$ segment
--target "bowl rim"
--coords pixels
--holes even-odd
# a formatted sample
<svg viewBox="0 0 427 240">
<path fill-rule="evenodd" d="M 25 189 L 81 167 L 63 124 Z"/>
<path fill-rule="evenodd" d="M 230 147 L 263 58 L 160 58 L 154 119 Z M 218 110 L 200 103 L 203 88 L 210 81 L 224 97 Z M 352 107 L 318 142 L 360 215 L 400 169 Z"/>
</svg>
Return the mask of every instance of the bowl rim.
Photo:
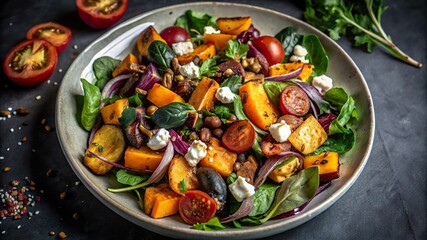
<svg viewBox="0 0 427 240">
<path fill-rule="evenodd" d="M 326 210 L 346 193 L 358 178 L 366 165 L 373 146 L 375 129 L 375 118 L 374 107 L 371 94 L 366 81 L 358 67 L 347 53 L 338 44 L 323 33 L 310 25 L 298 19 L 281 12 L 266 8 L 247 4 L 226 2 L 192 2 L 172 5 L 148 11 L 131 18 L 111 29 L 99 37 L 86 47 L 72 63 L 65 74 L 63 79 L 67 79 L 71 74 L 71 70 L 76 66 L 80 59 L 84 58 L 89 50 L 121 29 L 148 16 L 162 12 L 171 11 L 178 7 L 191 7 L 204 5 L 231 6 L 249 8 L 266 13 L 274 14 L 308 28 L 316 34 L 322 36 L 350 62 L 356 73 L 361 79 L 362 88 L 368 96 L 369 114 L 365 116 L 370 119 L 369 123 L 371 127 L 369 133 L 369 137 L 363 155 L 361 162 L 354 171 L 355 173 L 336 191 L 331 194 L 329 198 L 317 205 L 306 211 L 287 219 L 286 225 L 281 220 L 267 225 L 263 225 L 252 227 L 246 227 L 239 229 L 229 229 L 225 231 L 203 231 L 171 225 L 167 226 L 162 222 L 154 221 L 148 216 L 140 217 L 140 213 L 137 214 L 131 211 L 126 206 L 112 198 L 109 192 L 102 187 L 91 184 L 90 177 L 84 172 L 79 170 L 83 165 L 80 160 L 73 160 L 71 152 L 67 148 L 65 144 L 67 140 L 65 134 L 61 131 L 62 127 L 60 105 L 61 93 L 65 90 L 62 81 L 59 88 L 55 108 L 55 120 L 57 136 L 59 140 L 62 151 L 74 172 L 89 191 L 106 206 L 121 216 L 137 225 L 163 235 L 175 236 L 178 232 L 181 236 L 194 237 L 216 238 L 220 237 L 239 238 L 248 238 L 273 235 L 291 229 L 304 223 Z"/>
</svg>

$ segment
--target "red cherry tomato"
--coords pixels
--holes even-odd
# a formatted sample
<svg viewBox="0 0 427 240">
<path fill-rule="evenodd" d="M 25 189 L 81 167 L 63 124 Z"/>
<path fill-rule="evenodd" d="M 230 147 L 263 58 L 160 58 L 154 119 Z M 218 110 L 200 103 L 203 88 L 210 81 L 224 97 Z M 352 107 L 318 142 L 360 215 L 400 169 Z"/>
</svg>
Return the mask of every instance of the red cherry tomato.
<svg viewBox="0 0 427 240">
<path fill-rule="evenodd" d="M 229 150 L 238 153 L 242 153 L 250 149 L 254 143 L 256 137 L 254 128 L 248 120 L 240 120 L 242 121 L 237 121 L 231 124 L 224 133 L 222 137 L 222 141 L 225 147 Z"/>
<path fill-rule="evenodd" d="M 280 63 L 284 60 L 285 53 L 281 43 L 275 38 L 271 36 L 262 36 L 258 38 L 257 38 L 252 41 L 253 46 L 264 55 L 268 62 L 270 66 L 275 64 Z"/>
<path fill-rule="evenodd" d="M 11 81 L 24 86 L 32 86 L 37 85 L 48 79 L 53 72 L 56 66 L 58 58 L 57 52 L 54 46 L 45 40 L 37 39 L 33 39 L 29 40 L 26 40 L 20 43 L 9 52 L 6 57 L 3 64 L 3 70 L 5 74 Z"/>
<path fill-rule="evenodd" d="M 310 104 L 309 99 L 306 93 L 300 88 L 296 86 L 288 86 L 283 89 L 283 90 L 280 96 L 279 102 L 280 108 L 283 114 L 291 114 L 299 117 L 303 116 L 308 112 L 310 108 Z"/>
<path fill-rule="evenodd" d="M 78 9 L 78 12 L 81 18 L 85 23 L 91 27 L 96 29 L 100 29 L 109 27 L 121 19 L 125 12 L 127 8 L 128 4 L 128 0 L 76 0 L 76 4 Z"/>
<path fill-rule="evenodd" d="M 181 198 L 179 202 L 179 211 L 180 215 L 185 222 L 191 225 L 198 223 L 203 223 L 209 221 L 215 215 L 216 211 L 216 204 L 214 200 L 206 193 L 198 190 L 188 190 Z"/>
<path fill-rule="evenodd" d="M 172 26 L 165 28 L 160 34 L 161 36 L 166 42 L 170 47 L 173 43 L 182 42 L 187 41 L 185 40 L 190 39 L 190 35 L 187 30 L 181 27 L 177 26 Z"/>
<path fill-rule="evenodd" d="M 43 39 L 51 43 L 56 49 L 58 53 L 62 52 L 70 42 L 72 34 L 71 30 L 67 27 L 53 22 L 48 22 L 46 23 L 42 23 L 34 26 L 27 32 L 26 37 L 28 39 Z"/>
</svg>

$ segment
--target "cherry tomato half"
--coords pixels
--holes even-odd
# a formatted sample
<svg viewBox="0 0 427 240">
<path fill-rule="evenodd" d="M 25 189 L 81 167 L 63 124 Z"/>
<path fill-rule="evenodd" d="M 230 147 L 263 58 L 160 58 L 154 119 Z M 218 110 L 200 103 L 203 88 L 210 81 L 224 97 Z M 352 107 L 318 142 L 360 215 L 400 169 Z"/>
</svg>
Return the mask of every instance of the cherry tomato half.
<svg viewBox="0 0 427 240">
<path fill-rule="evenodd" d="M 32 40 L 27 40 L 20 43 L 16 46 L 8 53 L 3 64 L 3 70 L 5 74 L 11 81 L 24 86 L 33 86 L 41 83 L 49 78 L 53 72 L 56 66 L 58 58 L 57 52 L 54 46 L 45 40 L 37 39 L 30 39 Z"/>
<path fill-rule="evenodd" d="M 179 211 L 180 215 L 185 222 L 191 225 L 198 223 L 203 223 L 209 221 L 215 215 L 216 211 L 216 204 L 214 200 L 206 193 L 198 190 L 188 190 L 181 198 L 179 202 Z"/>
<path fill-rule="evenodd" d="M 280 96 L 279 102 L 280 108 L 283 114 L 291 114 L 299 117 L 303 116 L 308 112 L 310 108 L 310 104 L 309 99 L 306 93 L 300 88 L 296 86 L 288 86 L 283 89 L 283 90 Z"/>
<path fill-rule="evenodd" d="M 127 8 L 128 4 L 128 0 L 76 0 L 76 4 L 78 9 L 78 12 L 82 20 L 88 25 L 93 28 L 98 29 L 106 28 L 112 25 L 118 21 L 124 14 Z"/>
<path fill-rule="evenodd" d="M 170 47 L 173 43 L 182 42 L 187 41 L 185 40 L 190 39 L 190 35 L 187 30 L 181 27 L 177 26 L 170 26 L 161 31 L 160 35 L 166 42 Z"/>
<path fill-rule="evenodd" d="M 284 60 L 285 55 L 284 50 L 280 41 L 275 38 L 271 36 L 262 36 L 258 38 L 257 38 L 252 41 L 253 46 L 264 55 L 268 62 L 270 66 L 275 64 L 280 63 Z"/>
<path fill-rule="evenodd" d="M 248 120 L 240 120 L 242 121 L 237 121 L 231 124 L 224 133 L 222 137 L 222 141 L 225 147 L 229 150 L 238 153 L 242 153 L 250 149 L 254 143 L 256 137 L 254 128 Z"/>
<path fill-rule="evenodd" d="M 62 52 L 66 47 L 69 43 L 71 39 L 72 33 L 70 29 L 62 25 L 52 22 L 48 22 L 46 23 L 42 23 L 34 26 L 27 32 L 26 37 L 28 39 L 43 39 L 51 43 L 56 49 L 58 53 Z"/>
</svg>

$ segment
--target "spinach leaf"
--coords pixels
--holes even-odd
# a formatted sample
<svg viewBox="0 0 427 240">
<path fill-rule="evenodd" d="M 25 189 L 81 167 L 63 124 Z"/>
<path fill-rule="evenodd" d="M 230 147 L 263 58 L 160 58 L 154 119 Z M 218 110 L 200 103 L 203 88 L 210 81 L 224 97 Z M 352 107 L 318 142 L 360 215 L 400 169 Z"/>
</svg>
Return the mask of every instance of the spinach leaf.
<svg viewBox="0 0 427 240">
<path fill-rule="evenodd" d="M 140 183 L 147 180 L 149 177 L 149 175 L 135 175 L 123 169 L 119 169 L 115 174 L 118 182 L 125 185 L 130 185 L 132 186 Z"/>
<path fill-rule="evenodd" d="M 238 94 L 238 92 L 241 85 L 242 87 L 242 77 L 239 75 L 233 75 L 222 82 L 220 86 L 223 87 L 229 87 L 232 92 L 236 94 Z"/>
<path fill-rule="evenodd" d="M 285 52 L 285 59 L 282 61 L 285 63 L 289 61 L 290 56 L 292 56 L 294 47 L 301 41 L 302 37 L 301 35 L 297 34 L 296 29 L 293 27 L 286 27 L 276 34 L 275 37 L 277 39 L 281 42 Z"/>
<path fill-rule="evenodd" d="M 174 102 L 167 105 L 161 107 L 156 110 L 151 119 L 157 126 L 168 129 L 178 127 L 184 124 L 188 116 L 188 113 L 196 111 L 193 106 L 186 103 Z"/>
<path fill-rule="evenodd" d="M 249 46 L 243 43 L 241 43 L 237 40 L 232 40 L 234 39 L 227 41 L 227 48 L 225 51 L 225 56 L 230 59 L 237 61 L 239 61 L 242 57 L 246 55 L 249 49 Z"/>
<path fill-rule="evenodd" d="M 331 107 L 336 110 L 339 111 L 346 102 L 348 98 L 348 96 L 344 89 L 340 88 L 333 88 L 328 91 L 325 94 L 323 98 L 330 103 Z"/>
<path fill-rule="evenodd" d="M 123 97 L 116 95 L 111 96 L 113 97 L 101 99 L 103 100 L 101 101 L 109 104 L 112 104 L 116 102 L 118 100 L 123 98 Z"/>
<path fill-rule="evenodd" d="M 347 152 L 354 146 L 355 142 L 355 136 L 354 132 L 350 129 L 349 128 L 350 133 L 346 134 L 336 134 L 329 136 L 322 146 L 321 146 L 312 153 L 309 155 L 315 155 L 319 154 L 323 152 L 336 152 L 340 155 L 341 155 Z"/>
<path fill-rule="evenodd" d="M 314 71 L 318 76 L 323 75 L 327 71 L 329 60 L 327 55 L 319 39 L 316 35 L 304 35 L 302 42 L 302 46 L 306 48 L 308 52 L 306 58 L 308 57 L 310 64 L 312 64 L 315 66 Z"/>
<path fill-rule="evenodd" d="M 216 19 L 218 19 L 214 16 L 209 15 L 203 12 L 188 10 L 182 15 L 178 17 L 175 23 L 175 25 L 185 28 L 190 34 L 191 38 L 199 38 L 203 35 L 205 26 L 211 26 L 217 28 Z"/>
<path fill-rule="evenodd" d="M 292 83 L 288 82 L 281 82 L 265 81 L 263 85 L 264 89 L 266 92 L 268 97 L 273 103 L 276 107 L 279 107 L 279 103 L 280 95 L 283 90 L 286 86 L 293 85 Z"/>
<path fill-rule="evenodd" d="M 135 121 L 136 117 L 136 112 L 135 108 L 131 107 L 127 107 L 129 108 L 124 109 L 121 116 L 118 120 L 121 126 L 125 128 L 129 126 L 129 125 Z"/>
<path fill-rule="evenodd" d="M 198 223 L 193 225 L 194 229 L 208 231 L 221 230 L 226 228 L 220 223 L 218 217 L 213 217 L 213 218 L 208 221 L 209 222 L 202 223 Z"/>
<path fill-rule="evenodd" d="M 210 77 L 214 76 L 219 69 L 219 68 L 216 63 L 216 61 L 214 58 L 210 58 L 206 60 L 205 60 L 199 69 L 199 75 L 201 79 L 204 75 L 206 77 Z"/>
<path fill-rule="evenodd" d="M 354 100 L 351 96 L 348 96 L 348 98 L 346 102 L 342 107 L 340 112 L 337 118 L 333 121 L 331 123 L 329 127 L 329 135 L 340 133 L 350 134 L 351 130 L 350 130 L 346 127 L 346 125 L 352 117 L 358 118 L 357 117 L 357 113 Z"/>
<path fill-rule="evenodd" d="M 97 80 L 95 84 L 99 89 L 103 89 L 106 83 L 111 79 L 112 79 L 112 73 L 117 66 L 121 61 L 108 56 L 102 56 L 94 61 L 93 66 L 93 70 Z"/>
<path fill-rule="evenodd" d="M 100 89 L 97 86 L 93 85 L 86 80 L 82 78 L 81 82 L 83 86 L 84 94 L 84 101 L 81 116 L 81 123 L 84 129 L 88 131 L 90 131 L 94 125 L 100 111 L 101 95 Z"/>
<path fill-rule="evenodd" d="M 313 167 L 307 168 L 301 171 L 296 175 L 294 175 L 286 179 L 282 184 L 280 188 L 276 193 L 275 199 L 270 209 L 260 221 L 262 224 L 271 218 L 290 211 L 300 206 L 306 202 L 314 196 L 319 185 L 319 169 L 318 165 Z"/>
<path fill-rule="evenodd" d="M 142 101 L 145 97 L 145 95 L 137 93 L 134 95 L 130 96 L 128 100 L 130 105 L 131 104 L 137 106 L 142 106 Z"/>
<path fill-rule="evenodd" d="M 257 216 L 266 213 L 270 207 L 273 202 L 275 196 L 276 190 L 281 186 L 277 184 L 270 184 L 264 183 L 256 190 L 253 203 L 254 205 L 253 210 L 247 215 L 250 216 Z"/>
<path fill-rule="evenodd" d="M 149 45 L 148 50 L 148 61 L 154 63 L 158 70 L 160 74 L 164 74 L 169 67 L 170 69 L 172 59 L 176 56 L 175 52 L 165 43 L 161 41 L 155 40 Z"/>
</svg>

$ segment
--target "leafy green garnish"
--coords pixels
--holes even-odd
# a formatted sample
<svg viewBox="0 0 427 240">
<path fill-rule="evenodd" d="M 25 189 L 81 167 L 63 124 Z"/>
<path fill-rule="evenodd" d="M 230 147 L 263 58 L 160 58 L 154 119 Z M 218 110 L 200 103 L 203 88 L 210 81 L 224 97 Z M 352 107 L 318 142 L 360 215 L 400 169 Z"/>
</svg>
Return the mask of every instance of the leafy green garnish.
<svg viewBox="0 0 427 240">
<path fill-rule="evenodd" d="M 215 217 L 204 223 L 198 223 L 193 225 L 194 229 L 208 231 L 220 230 L 225 229 L 225 226 L 222 225 L 217 217 Z"/>
<path fill-rule="evenodd" d="M 176 56 L 175 52 L 165 43 L 161 41 L 157 40 L 155 40 L 149 45 L 148 50 L 148 55 L 147 57 L 149 62 L 152 62 L 157 68 L 160 74 L 164 74 L 169 67 L 170 69 L 172 59 Z"/>
<path fill-rule="evenodd" d="M 329 135 L 338 133 L 342 133 L 349 134 L 350 130 L 346 126 L 352 117 L 353 118 L 358 119 L 358 114 L 355 105 L 355 103 L 352 97 L 347 95 L 347 93 L 341 88 L 334 88 L 325 93 L 324 99 L 328 101 L 334 108 L 339 111 L 339 115 L 335 120 L 331 122 L 329 129 Z"/>
<path fill-rule="evenodd" d="M 83 101 L 83 105 L 80 118 L 81 122 L 82 125 L 85 130 L 90 131 L 95 124 L 97 118 L 100 111 L 101 95 L 100 89 L 97 86 L 93 85 L 86 80 L 82 78 L 81 82 L 83 86 L 84 94 Z"/>
<path fill-rule="evenodd" d="M 297 34 L 296 29 L 292 27 L 286 27 L 276 34 L 275 37 L 277 39 L 281 42 L 285 52 L 285 59 L 282 61 L 285 63 L 289 61 L 290 56 L 292 56 L 294 47 L 301 41 L 302 37 L 301 35 Z"/>
<path fill-rule="evenodd" d="M 136 117 L 136 112 L 135 108 L 131 107 L 127 107 L 129 108 L 124 109 L 121 116 L 118 120 L 121 126 L 125 128 L 129 126 L 129 125 L 135 121 Z"/>
<path fill-rule="evenodd" d="M 209 15 L 203 12 L 188 10 L 182 15 L 178 17 L 175 23 L 175 25 L 185 28 L 190 34 L 191 37 L 194 42 L 202 42 L 203 38 L 204 28 L 206 26 L 211 26 L 215 28 L 217 28 L 216 19 L 218 19 L 214 16 Z"/>
<path fill-rule="evenodd" d="M 102 99 L 102 102 L 106 103 L 111 104 L 115 103 L 116 101 L 123 98 L 123 97 L 116 95 L 111 96 L 113 97 L 107 98 Z"/>
<path fill-rule="evenodd" d="M 180 190 L 180 192 L 185 193 L 187 189 L 186 178 L 183 178 L 181 182 L 180 182 L 178 186 Z"/>
<path fill-rule="evenodd" d="M 214 107 L 214 114 L 219 117 L 224 124 L 225 124 L 231 115 L 230 108 L 226 105 L 220 104 L 216 104 Z"/>
<path fill-rule="evenodd" d="M 381 25 L 381 16 L 388 7 L 382 6 L 382 0 L 347 1 L 341 0 L 305 0 L 305 4 L 306 8 L 304 14 L 306 21 L 320 30 L 329 34 L 332 39 L 337 40 L 342 36 L 348 35 L 353 37 L 353 44 L 356 46 L 366 45 L 368 52 L 372 52 L 376 45 L 382 46 L 394 56 L 399 59 L 407 63 L 420 68 L 422 64 L 411 58 L 397 47 L 383 29 Z"/>
<path fill-rule="evenodd" d="M 131 104 L 137 106 L 142 106 L 142 100 L 143 100 L 145 96 L 142 94 L 136 93 L 136 94 L 131 96 L 128 98 L 129 104 Z"/>
<path fill-rule="evenodd" d="M 238 61 L 244 56 L 245 56 L 249 49 L 249 46 L 245 44 L 241 43 L 237 40 L 232 40 L 234 39 L 227 41 L 227 48 L 225 51 L 225 56 L 230 59 Z"/>
<path fill-rule="evenodd" d="M 355 142 L 355 136 L 354 132 L 350 129 L 349 128 L 349 133 L 345 134 L 336 134 L 329 136 L 322 146 L 321 146 L 312 153 L 309 155 L 315 155 L 319 154 L 323 152 L 336 152 L 340 155 L 341 155 L 347 152 L 354 146 Z"/>
<path fill-rule="evenodd" d="M 242 84 L 242 77 L 239 75 L 233 75 L 222 82 L 220 86 L 223 87 L 229 87 L 232 92 L 236 94 L 238 94 L 239 89 Z"/>
<path fill-rule="evenodd" d="M 121 169 L 116 172 L 116 174 L 117 182 L 121 183 L 121 184 L 133 186 L 147 180 L 149 177 L 149 175 L 136 175 L 129 172 L 123 169 Z"/>
<path fill-rule="evenodd" d="M 157 126 L 168 129 L 178 127 L 184 124 L 189 114 L 187 113 L 196 111 L 193 106 L 186 103 L 174 102 L 167 105 L 163 106 L 156 110 L 151 119 Z"/>
<path fill-rule="evenodd" d="M 95 84 L 99 89 L 103 89 L 106 83 L 111 79 L 112 79 L 112 73 L 117 66 L 121 61 L 108 56 L 103 56 L 101 57 L 96 59 L 93 64 L 93 69 L 95 76 L 97 80 Z"/>
<path fill-rule="evenodd" d="M 205 60 L 199 69 L 199 72 L 200 78 L 204 77 L 210 77 L 214 76 L 219 69 L 219 68 L 216 63 L 216 60 L 213 58 L 208 58 L 210 59 Z"/>
<path fill-rule="evenodd" d="M 308 58 L 309 62 L 315 66 L 314 71 L 318 76 L 323 75 L 327 71 L 329 60 L 325 50 L 324 49 L 319 39 L 316 35 L 304 35 L 303 38 L 302 42 L 302 46 L 307 49 L 308 54 L 307 54 L 306 58 Z"/>
</svg>

